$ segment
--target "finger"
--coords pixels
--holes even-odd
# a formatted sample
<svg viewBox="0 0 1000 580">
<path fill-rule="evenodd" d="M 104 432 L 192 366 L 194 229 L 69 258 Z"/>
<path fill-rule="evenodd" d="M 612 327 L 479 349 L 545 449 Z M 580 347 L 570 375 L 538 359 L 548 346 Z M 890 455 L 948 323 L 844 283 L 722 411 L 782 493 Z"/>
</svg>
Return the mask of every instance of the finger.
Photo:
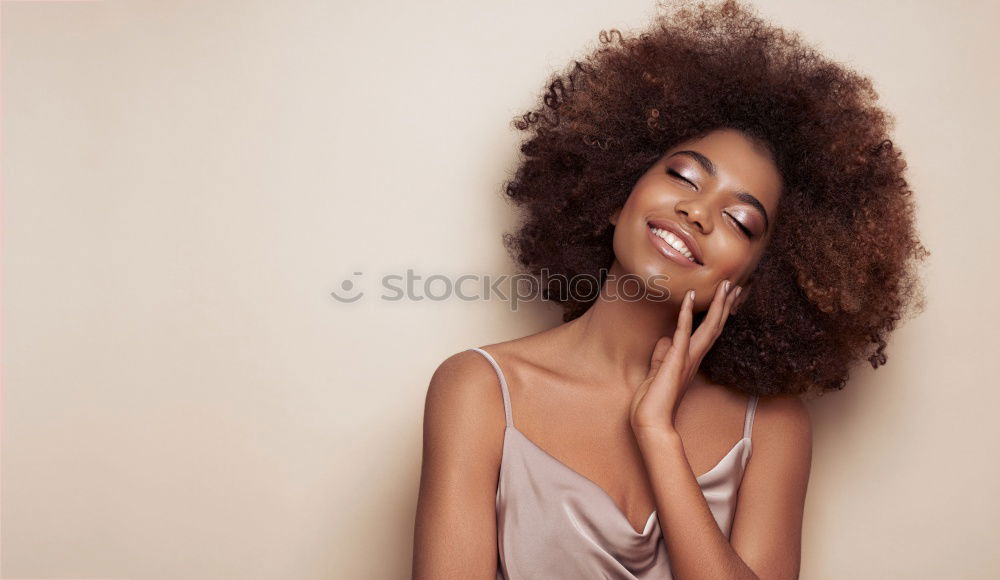
<svg viewBox="0 0 1000 580">
<path fill-rule="evenodd" d="M 729 319 L 730 313 L 736 301 L 738 287 L 732 287 L 726 297 L 722 311 L 718 330 L 705 346 L 698 349 L 694 354 L 695 356 L 696 366 L 700 366 L 701 362 L 704 357 L 721 335 L 723 329 L 725 324 Z"/>
<path fill-rule="evenodd" d="M 682 371 L 688 360 L 688 356 L 691 338 L 691 332 L 693 321 L 693 307 L 695 296 L 695 290 L 690 290 L 686 295 L 681 307 L 675 331 L 672 345 L 667 355 L 668 363 L 673 365 L 673 369 Z"/>
<path fill-rule="evenodd" d="M 650 368 L 646 378 L 651 378 L 656 375 L 666 356 L 672 344 L 672 341 L 669 337 L 663 336 L 657 342 L 654 347 L 654 350 L 651 356 Z"/>
<path fill-rule="evenodd" d="M 693 315 L 694 291 L 692 290 L 686 294 L 681 306 L 677 325 L 672 342 L 667 349 L 664 358 L 657 369 L 651 382 L 650 394 L 658 398 L 664 398 L 668 396 L 668 390 L 662 387 L 678 383 L 684 375 L 689 360 L 688 351 L 690 339 Z"/>
<path fill-rule="evenodd" d="M 725 321 L 725 303 L 732 294 L 732 284 L 728 293 L 725 288 L 727 280 L 722 280 L 717 287 L 709 311 L 692 338 L 692 352 L 702 354 L 708 351 L 721 331 Z"/>
<path fill-rule="evenodd" d="M 695 296 L 695 290 L 690 290 L 687 294 L 680 311 L 678 322 L 675 332 L 674 344 L 677 345 L 679 350 L 687 352 L 691 337 L 691 331 L 693 323 L 693 307 Z"/>
<path fill-rule="evenodd" d="M 733 311 L 737 299 L 742 291 L 742 287 L 736 286 L 731 289 L 726 300 L 725 309 L 723 315 L 723 320 L 728 321 L 730 315 Z"/>
</svg>

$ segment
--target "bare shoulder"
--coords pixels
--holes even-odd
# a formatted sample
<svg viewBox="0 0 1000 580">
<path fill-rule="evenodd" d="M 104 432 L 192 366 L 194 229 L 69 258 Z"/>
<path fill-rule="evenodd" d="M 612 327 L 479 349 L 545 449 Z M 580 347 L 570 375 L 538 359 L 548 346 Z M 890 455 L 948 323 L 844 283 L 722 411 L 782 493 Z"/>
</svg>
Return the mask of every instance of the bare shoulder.
<svg viewBox="0 0 1000 580">
<path fill-rule="evenodd" d="M 477 429 L 502 435 L 505 423 L 505 416 L 499 374 L 487 357 L 471 349 L 467 349 L 451 355 L 438 365 L 432 377 L 428 389 L 425 410 L 425 420 L 441 416 L 461 415 L 464 426 L 454 425 L 454 429 Z M 545 344 L 548 330 L 532 335 L 480 346 L 498 365 L 508 382 L 523 368 L 534 368 L 539 365 L 531 359 L 538 354 L 539 346 Z"/>
<path fill-rule="evenodd" d="M 802 486 L 806 483 L 811 466 L 812 446 L 812 421 L 807 405 L 798 395 L 790 394 L 759 398 L 754 417 L 752 430 L 753 454 L 750 461 L 751 465 L 756 462 L 757 469 L 749 468 L 747 474 L 748 478 L 761 477 L 761 471 L 767 471 L 768 476 L 783 474 L 786 478 L 793 474 Z"/>
<path fill-rule="evenodd" d="M 522 374 L 535 378 L 543 376 L 553 377 L 558 375 L 567 368 L 574 368 L 567 354 L 571 350 L 564 345 L 564 332 L 566 323 L 534 333 L 481 347 L 497 360 L 509 382 Z M 515 381 L 513 387 L 524 386 L 524 382 Z"/>
<path fill-rule="evenodd" d="M 792 394 L 767 397 L 760 397 L 756 408 L 753 431 L 754 440 L 760 438 L 762 442 L 788 440 L 785 444 L 811 445 L 812 433 L 812 420 L 807 406 L 800 396 Z"/>
<path fill-rule="evenodd" d="M 499 429 L 502 430 L 504 420 L 503 401 L 497 374 L 488 360 L 480 353 L 469 349 L 452 354 L 440 363 L 430 379 L 425 400 L 425 423 L 429 420 L 457 429 L 473 429 L 486 430 L 486 426 L 499 422 Z"/>
</svg>

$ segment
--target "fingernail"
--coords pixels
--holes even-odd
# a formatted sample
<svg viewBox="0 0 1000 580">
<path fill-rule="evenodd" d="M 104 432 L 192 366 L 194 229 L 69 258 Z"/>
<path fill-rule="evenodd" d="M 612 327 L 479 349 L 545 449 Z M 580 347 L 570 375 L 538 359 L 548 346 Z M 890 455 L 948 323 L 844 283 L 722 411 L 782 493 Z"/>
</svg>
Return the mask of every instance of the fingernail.
<svg viewBox="0 0 1000 580">
<path fill-rule="evenodd" d="M 740 286 L 736 288 L 735 294 L 737 297 L 740 293 L 742 289 L 742 287 Z"/>
<path fill-rule="evenodd" d="M 725 280 L 724 283 L 724 292 L 728 294 L 730 290 L 731 284 L 730 280 Z"/>
<path fill-rule="evenodd" d="M 695 291 L 693 290 L 689 290 L 687 296 L 688 300 L 693 301 L 695 297 Z"/>
</svg>

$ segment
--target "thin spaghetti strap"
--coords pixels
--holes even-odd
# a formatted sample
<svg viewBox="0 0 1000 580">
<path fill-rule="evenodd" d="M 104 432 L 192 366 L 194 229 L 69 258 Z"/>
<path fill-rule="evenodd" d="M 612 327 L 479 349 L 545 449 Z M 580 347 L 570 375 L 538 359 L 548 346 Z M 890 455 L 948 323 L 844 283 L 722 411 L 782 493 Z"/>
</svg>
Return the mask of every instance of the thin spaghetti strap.
<svg viewBox="0 0 1000 580">
<path fill-rule="evenodd" d="M 755 412 L 759 397 L 755 395 L 750 397 L 748 402 L 744 428 L 744 438 L 750 438 Z"/>
<path fill-rule="evenodd" d="M 510 399 L 507 383 L 503 373 L 497 361 L 486 350 L 476 347 L 468 349 L 476 351 L 483 355 L 491 364 L 495 370 L 500 383 L 502 393 L 505 412 L 506 424 L 509 427 L 513 427 L 512 413 Z"/>
</svg>

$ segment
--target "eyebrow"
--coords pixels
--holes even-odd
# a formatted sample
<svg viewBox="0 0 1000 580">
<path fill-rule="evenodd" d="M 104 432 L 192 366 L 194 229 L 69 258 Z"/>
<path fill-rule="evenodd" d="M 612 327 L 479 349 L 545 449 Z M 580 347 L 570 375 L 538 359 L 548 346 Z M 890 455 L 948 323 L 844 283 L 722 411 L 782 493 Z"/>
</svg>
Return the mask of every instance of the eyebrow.
<svg viewBox="0 0 1000 580">
<path fill-rule="evenodd" d="M 684 155 L 694 158 L 713 178 L 717 173 L 714 163 L 707 157 L 698 151 L 690 150 L 680 150 L 671 155 Z M 735 194 L 737 199 L 754 207 L 761 213 L 765 222 L 765 229 L 769 228 L 769 222 L 768 215 L 764 206 L 756 197 L 744 191 L 740 191 Z"/>
</svg>

